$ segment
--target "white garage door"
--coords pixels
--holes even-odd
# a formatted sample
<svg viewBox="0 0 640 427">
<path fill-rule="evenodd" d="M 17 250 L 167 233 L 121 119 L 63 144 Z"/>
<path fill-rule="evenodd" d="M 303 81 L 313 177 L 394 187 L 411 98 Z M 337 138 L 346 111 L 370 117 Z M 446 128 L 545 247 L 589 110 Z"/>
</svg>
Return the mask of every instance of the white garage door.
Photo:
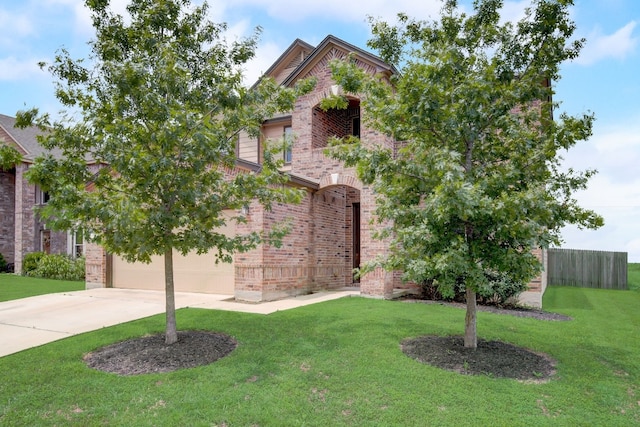
<svg viewBox="0 0 640 427">
<path fill-rule="evenodd" d="M 215 263 L 215 257 L 212 253 L 200 255 L 193 253 L 184 256 L 174 251 L 173 259 L 174 265 L 174 283 L 176 291 L 208 293 L 234 295 L 234 263 Z M 137 263 L 129 263 L 120 257 L 114 254 L 112 264 L 112 279 L 113 287 L 120 288 L 126 288 L 156 290 L 165 290 L 164 273 L 164 256 L 153 256 L 151 264 Z M 226 235 L 230 236 L 235 233 L 235 224 L 231 223 L 224 230 Z"/>
</svg>

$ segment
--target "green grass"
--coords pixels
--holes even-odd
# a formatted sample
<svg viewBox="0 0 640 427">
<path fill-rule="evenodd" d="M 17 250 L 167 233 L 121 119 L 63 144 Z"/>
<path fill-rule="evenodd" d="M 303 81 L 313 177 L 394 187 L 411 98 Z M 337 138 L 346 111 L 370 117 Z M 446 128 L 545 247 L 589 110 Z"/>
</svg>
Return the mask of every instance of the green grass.
<svg viewBox="0 0 640 427">
<path fill-rule="evenodd" d="M 572 322 L 550 322 L 479 312 L 479 335 L 486 339 L 498 339 L 551 355 L 558 361 L 556 378 L 546 384 L 527 384 L 507 379 L 465 376 L 421 364 L 403 355 L 398 344 L 405 338 L 429 334 L 462 334 L 465 311 L 444 306 L 355 298 L 346 298 L 265 316 L 198 309 L 178 310 L 178 328 L 220 331 L 235 336 L 240 346 L 227 357 L 207 366 L 170 373 L 122 377 L 89 369 L 82 361 L 83 355 L 106 344 L 163 330 L 164 316 L 155 316 L 62 340 L 0 359 L 0 425 L 145 426 L 426 426 L 627 426 L 640 424 L 640 292 L 556 287 L 547 289 L 544 302 L 547 309 L 573 316 Z"/>
<path fill-rule="evenodd" d="M 51 293 L 81 290 L 85 288 L 85 283 L 77 281 L 67 281 L 55 280 L 27 277 L 10 274 L 0 274 L 0 302 Z"/>
<path fill-rule="evenodd" d="M 628 286 L 630 290 L 640 290 L 640 263 L 628 263 Z"/>
</svg>

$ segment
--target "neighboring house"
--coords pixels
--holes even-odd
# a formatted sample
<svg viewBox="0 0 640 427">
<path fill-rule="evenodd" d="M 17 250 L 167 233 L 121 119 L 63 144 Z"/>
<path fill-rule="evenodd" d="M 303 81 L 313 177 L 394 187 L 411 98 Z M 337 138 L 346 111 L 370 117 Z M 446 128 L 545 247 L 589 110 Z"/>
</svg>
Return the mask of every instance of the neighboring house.
<svg viewBox="0 0 640 427">
<path fill-rule="evenodd" d="M 238 300 L 255 302 L 266 301 L 323 290 L 357 286 L 362 295 L 383 298 L 391 297 L 395 289 L 403 287 L 399 274 L 378 269 L 356 280 L 353 275 L 353 269 L 388 252 L 385 242 L 373 238 L 374 226 L 375 196 L 370 188 L 359 181 L 354 170 L 345 168 L 342 163 L 325 156 L 324 152 L 329 136 L 357 135 L 366 145 L 380 144 L 394 149 L 396 142 L 376 131 L 368 128 L 361 118 L 364 113 L 357 97 L 349 97 L 348 109 L 323 111 L 319 106 L 322 99 L 341 90 L 331 78 L 329 61 L 352 54 L 357 64 L 370 73 L 388 77 L 397 71 L 376 56 L 329 35 L 316 48 L 300 40 L 295 41 L 266 72 L 280 84 L 290 86 L 300 79 L 314 76 L 318 84 L 312 92 L 299 98 L 290 114 L 278 116 L 264 122 L 260 139 L 241 137 L 238 144 L 237 169 L 255 170 L 259 167 L 265 141 L 291 135 L 294 141 L 291 151 L 282 154 L 286 164 L 284 169 L 290 176 L 290 184 L 307 190 L 303 201 L 297 205 L 276 205 L 269 213 L 255 202 L 243 210 L 248 223 L 228 226 L 226 232 L 230 234 L 266 230 L 283 219 L 292 220 L 292 230 L 279 249 L 264 244 L 249 252 L 236 254 L 232 264 L 215 264 L 213 255 L 174 255 L 175 286 L 177 291 L 191 291 L 233 295 Z M 90 243 L 86 247 L 87 287 L 110 287 L 164 289 L 164 271 L 161 257 L 156 257 L 151 264 L 128 263 L 118 256 L 108 254 L 99 246 Z M 524 300 L 531 305 L 540 306 L 546 280 L 544 276 L 532 282 Z"/>
<path fill-rule="evenodd" d="M 36 251 L 42 251 L 46 253 L 60 253 L 75 256 L 83 254 L 83 247 L 82 236 L 65 232 L 55 232 L 47 228 L 46 223 L 42 222 L 34 212 L 34 208 L 39 205 L 46 204 L 48 200 L 48 194 L 42 191 L 36 186 L 28 183 L 25 177 L 25 173 L 33 162 L 35 158 L 47 152 L 37 141 L 37 135 L 41 132 L 35 127 L 20 129 L 15 127 L 15 118 L 0 114 L 0 144 L 8 145 L 16 149 L 22 156 L 22 162 L 9 170 L 0 170 L 0 252 L 8 263 L 13 263 L 15 272 L 19 273 L 22 269 L 22 262 L 25 254 Z M 59 156 L 59 153 L 54 151 L 53 156 Z"/>
</svg>

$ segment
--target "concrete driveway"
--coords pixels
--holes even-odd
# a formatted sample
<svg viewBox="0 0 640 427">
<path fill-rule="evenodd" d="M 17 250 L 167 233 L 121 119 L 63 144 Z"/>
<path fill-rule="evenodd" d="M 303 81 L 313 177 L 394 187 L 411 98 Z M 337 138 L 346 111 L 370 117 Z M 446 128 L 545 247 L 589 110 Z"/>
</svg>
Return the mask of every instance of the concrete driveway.
<svg viewBox="0 0 640 427">
<path fill-rule="evenodd" d="M 9 301 L 0 303 L 0 357 L 78 334 L 154 315 L 165 312 L 165 292 L 155 291 L 99 288 L 88 290 L 44 295 Z M 225 310 L 261 314 L 266 314 L 351 295 L 359 295 L 359 291 L 350 289 L 345 291 L 324 292 L 259 304 L 246 304 L 230 301 L 230 295 L 223 295 L 175 292 L 176 308 L 188 307 Z"/>
</svg>

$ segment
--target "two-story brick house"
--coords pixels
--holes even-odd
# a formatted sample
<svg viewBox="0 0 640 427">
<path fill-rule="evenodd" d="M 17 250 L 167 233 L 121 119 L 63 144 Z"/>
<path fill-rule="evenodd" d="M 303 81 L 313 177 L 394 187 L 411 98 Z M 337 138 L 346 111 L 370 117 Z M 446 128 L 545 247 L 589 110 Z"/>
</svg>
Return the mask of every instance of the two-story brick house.
<svg viewBox="0 0 640 427">
<path fill-rule="evenodd" d="M 329 61 L 352 54 L 359 65 L 369 73 L 389 76 L 397 71 L 374 55 L 329 35 L 316 48 L 300 40 L 295 41 L 265 73 L 286 87 L 303 78 L 315 77 L 318 83 L 312 92 L 299 98 L 290 114 L 278 116 L 264 122 L 260 139 L 240 138 L 237 149 L 238 157 L 237 168 L 250 170 L 259 168 L 265 141 L 292 135 L 294 143 L 290 152 L 283 153 L 286 164 L 284 169 L 290 176 L 290 184 L 305 189 L 305 197 L 299 205 L 279 205 L 266 213 L 257 202 L 244 209 L 248 223 L 227 227 L 230 234 L 264 230 L 285 219 L 292 221 L 292 229 L 280 248 L 263 245 L 249 252 L 235 255 L 233 264 L 215 265 L 213 255 L 174 256 L 176 290 L 229 294 L 240 300 L 255 302 L 272 300 L 322 290 L 358 286 L 362 295 L 389 298 L 395 288 L 402 286 L 399 275 L 379 269 L 355 281 L 352 269 L 386 252 L 385 242 L 373 238 L 372 218 L 375 208 L 375 197 L 371 189 L 361 183 L 353 170 L 345 168 L 340 162 L 325 156 L 324 152 L 329 136 L 358 135 L 365 144 L 380 144 L 393 148 L 395 141 L 369 128 L 360 119 L 365 114 L 357 97 L 350 97 L 348 109 L 323 111 L 319 106 L 322 99 L 340 90 L 331 77 Z M 107 255 L 99 246 L 88 244 L 87 249 L 87 288 L 108 286 L 132 288 L 160 289 L 164 288 L 162 260 L 159 256 L 150 264 L 130 264 L 116 256 Z M 539 305 L 546 280 L 542 277 L 532 285 L 527 302 L 532 305 Z"/>
<path fill-rule="evenodd" d="M 36 206 L 47 203 L 48 197 L 47 193 L 42 191 L 35 185 L 29 184 L 25 178 L 25 173 L 36 158 L 47 151 L 36 141 L 39 131 L 35 126 L 23 129 L 15 127 L 15 118 L 0 114 L 0 144 L 11 146 L 17 150 L 22 156 L 22 161 L 9 170 L 0 170 L 0 252 L 8 263 L 13 263 L 15 272 L 20 272 L 25 254 L 37 251 L 48 253 L 59 253 L 73 255 L 81 255 L 83 251 L 82 235 L 64 232 L 56 232 L 48 229 L 46 223 L 40 220 L 34 210 Z M 58 152 L 54 151 L 50 154 L 58 156 Z"/>
</svg>

